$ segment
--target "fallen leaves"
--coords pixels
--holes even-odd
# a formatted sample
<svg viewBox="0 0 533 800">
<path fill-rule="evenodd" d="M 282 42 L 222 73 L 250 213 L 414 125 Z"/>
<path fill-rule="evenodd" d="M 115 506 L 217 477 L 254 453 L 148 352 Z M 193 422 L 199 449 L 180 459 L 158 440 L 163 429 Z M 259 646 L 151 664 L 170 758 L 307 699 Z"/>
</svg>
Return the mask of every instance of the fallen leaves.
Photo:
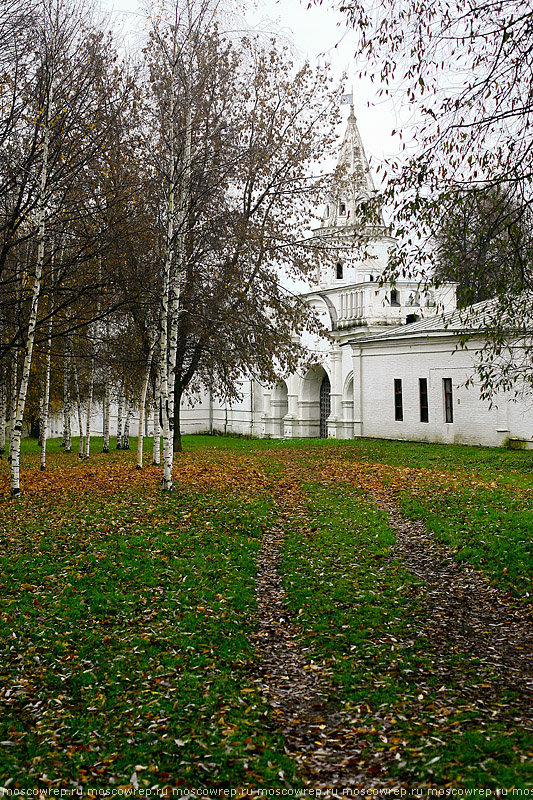
<svg viewBox="0 0 533 800">
<path fill-rule="evenodd" d="M 247 780 L 249 752 L 270 754 L 260 782 L 284 768 L 289 775 L 292 770 L 276 735 L 264 728 L 264 708 L 254 690 L 242 706 L 240 690 L 250 665 L 248 608 L 253 601 L 256 550 L 271 509 L 265 500 L 223 491 L 179 492 L 163 497 L 157 487 L 114 492 L 109 488 L 117 473 L 114 467 L 99 493 L 95 481 L 86 493 L 65 485 L 64 499 L 31 492 L 18 503 L 5 503 L 0 512 L 10 536 L 0 535 L 1 596 L 0 630 L 9 647 L 0 667 L 0 739 L 12 743 L 0 750 L 0 773 L 18 776 L 13 788 L 83 785 L 139 786 L 211 785 Z M 201 483 L 205 482 L 205 464 L 191 470 Z M 222 486 L 242 480 L 230 471 Z M 248 470 L 241 463 L 239 476 Z"/>
<path fill-rule="evenodd" d="M 22 475 L 22 487 L 24 495 L 44 496 L 55 501 L 58 496 L 84 495 L 88 493 L 109 496 L 125 490 L 159 487 L 161 480 L 161 468 L 152 465 L 138 471 L 129 459 L 123 462 L 93 465 L 89 462 L 76 462 L 70 467 L 56 466 L 43 473 L 37 468 L 24 469 Z M 269 485 L 269 478 L 261 471 L 252 467 L 250 463 L 234 454 L 222 454 L 215 459 L 202 457 L 197 454 L 182 454 L 174 463 L 173 476 L 176 488 L 194 491 L 209 488 L 218 491 L 230 490 L 255 493 Z M 3 469 L 0 473 L 0 494 L 9 495 L 8 472 Z"/>
</svg>

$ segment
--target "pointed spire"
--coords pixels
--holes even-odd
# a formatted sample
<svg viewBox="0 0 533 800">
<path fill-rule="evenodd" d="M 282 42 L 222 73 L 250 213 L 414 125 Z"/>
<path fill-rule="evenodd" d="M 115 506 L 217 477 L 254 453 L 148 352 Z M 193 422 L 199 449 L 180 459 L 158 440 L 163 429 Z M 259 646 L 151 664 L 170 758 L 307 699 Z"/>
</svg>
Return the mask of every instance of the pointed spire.
<svg viewBox="0 0 533 800">
<path fill-rule="evenodd" d="M 348 181 L 356 194 L 371 195 L 376 191 L 371 174 L 369 165 L 358 129 L 353 105 L 351 105 L 345 133 L 338 160 L 338 166 L 344 171 L 343 182 Z"/>
<path fill-rule="evenodd" d="M 362 203 L 376 195 L 376 191 L 369 165 L 358 129 L 355 115 L 352 95 L 346 95 L 350 104 L 350 111 L 343 140 L 340 148 L 335 181 L 322 218 L 321 229 L 339 229 L 354 226 L 360 218 L 360 208 Z M 384 225 L 380 212 L 378 225 Z"/>
</svg>

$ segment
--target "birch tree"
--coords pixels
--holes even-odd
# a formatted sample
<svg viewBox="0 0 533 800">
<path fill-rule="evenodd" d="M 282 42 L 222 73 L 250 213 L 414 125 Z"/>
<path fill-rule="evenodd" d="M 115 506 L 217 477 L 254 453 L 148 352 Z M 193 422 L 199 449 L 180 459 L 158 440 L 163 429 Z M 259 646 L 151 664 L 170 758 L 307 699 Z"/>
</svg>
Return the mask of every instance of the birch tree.
<svg viewBox="0 0 533 800">
<path fill-rule="evenodd" d="M 52 330 L 53 319 L 50 317 L 48 325 L 48 336 L 45 346 L 45 354 L 42 405 L 40 424 L 40 428 L 42 432 L 40 463 L 40 468 L 43 472 L 46 468 L 46 458 L 50 401 L 51 368 Z"/>
<path fill-rule="evenodd" d="M 310 173 L 311 163 L 318 162 L 331 143 L 330 123 L 335 117 L 333 99 L 326 70 L 314 72 L 307 64 L 298 69 L 291 63 L 288 52 L 273 42 L 268 49 L 249 39 L 241 44 L 246 57 L 237 73 L 236 84 L 217 98 L 223 83 L 211 76 L 212 93 L 202 112 L 207 121 L 195 141 L 195 160 L 189 192 L 189 209 L 184 233 L 186 258 L 181 284 L 181 313 L 178 319 L 178 344 L 175 363 L 174 410 L 174 450 L 181 450 L 179 414 L 184 393 L 211 384 L 215 393 L 229 401 L 237 396 L 242 378 L 272 381 L 277 371 L 293 369 L 306 354 L 295 343 L 294 334 L 314 324 L 306 306 L 280 281 L 281 272 L 302 278 L 314 262 L 305 242 L 306 226 L 317 198 L 318 183 Z M 225 72 L 223 58 L 212 59 Z M 236 109 L 231 97 L 242 99 Z"/>
<path fill-rule="evenodd" d="M 16 409 L 11 427 L 12 495 L 20 493 L 18 457 L 12 458 L 19 449 L 34 346 L 49 344 L 49 320 L 53 318 L 52 337 L 75 335 L 125 303 L 129 285 L 123 279 L 117 238 L 125 233 L 126 223 L 117 224 L 129 210 L 124 200 L 131 190 L 122 183 L 123 171 L 113 169 L 121 151 L 128 152 L 122 121 L 129 118 L 128 110 L 135 106 L 131 82 L 117 61 L 111 40 L 93 25 L 86 3 L 76 0 L 35 0 L 20 17 L 26 25 L 19 25 L 10 57 L 11 75 L 4 71 L 0 55 L 0 91 L 4 110 L 8 108 L 9 124 L 1 119 L 0 154 L 0 323 L 15 319 L 15 324 L 1 324 L 0 351 L 22 359 L 20 376 L 12 393 Z M 52 262 L 57 273 L 56 291 L 49 298 L 45 314 L 39 305 L 42 283 Z M 61 259 L 54 250 L 54 241 L 61 241 Z"/>
<path fill-rule="evenodd" d="M 129 209 L 124 199 L 131 193 L 131 186 L 120 185 L 125 173 L 115 168 L 117 161 L 129 152 L 128 128 L 130 116 L 135 121 L 135 99 L 132 81 L 117 59 L 111 39 L 96 27 L 86 3 L 81 0 L 34 0 L 29 24 L 19 32 L 20 46 L 12 60 L 18 79 L 7 86 L 15 95 L 10 114 L 11 124 L 0 142 L 0 238 L 0 315 L 9 318 L 15 303 L 16 285 L 23 270 L 23 253 L 29 249 L 31 258 L 35 258 L 39 196 L 38 180 L 42 159 L 47 63 L 51 62 L 50 41 L 46 41 L 46 26 L 56 19 L 57 35 L 60 40 L 55 57 L 54 95 L 52 99 L 49 132 L 46 198 L 48 205 L 47 230 L 54 230 L 63 250 L 62 260 L 57 259 L 58 289 L 53 298 L 54 337 L 64 336 L 92 323 L 98 308 L 96 301 L 107 291 L 107 304 L 97 311 L 101 315 L 110 314 L 123 303 L 128 292 L 116 254 L 120 247 L 116 240 L 126 232 L 126 223 L 120 220 L 120 214 L 128 215 Z M 25 324 L 13 328 L 12 337 L 0 340 L 0 351 L 22 343 Z M 36 339 L 46 339 L 46 323 L 37 318 Z M 0 71 L 0 93 L 7 84 Z M 97 273 L 100 264 L 105 264 L 102 276 Z M 40 52 L 41 64 L 34 56 L 34 50 Z M 23 300 L 29 309 L 29 303 L 26 295 Z"/>
<path fill-rule="evenodd" d="M 21 381 L 17 396 L 15 421 L 10 445 L 11 477 L 11 497 L 17 497 L 20 493 L 20 448 L 25 405 L 31 367 L 42 275 L 45 255 L 47 214 L 48 210 L 48 188 L 50 145 L 56 77 L 62 45 L 60 20 L 56 15 L 47 13 L 50 9 L 46 7 L 43 22 L 41 46 L 42 88 L 42 106 L 36 110 L 42 118 L 43 133 L 42 138 L 42 154 L 39 172 L 39 188 L 37 214 L 37 254 L 33 277 L 33 284 L 27 330 Z"/>
<path fill-rule="evenodd" d="M 84 432 L 83 419 L 82 402 L 80 388 L 79 374 L 75 356 L 73 354 L 71 361 L 72 365 L 77 414 L 78 419 L 79 437 L 78 455 L 80 459 L 83 458 L 85 450 L 84 441 Z"/>
<path fill-rule="evenodd" d="M 83 458 L 87 459 L 90 457 L 90 450 L 91 428 L 93 408 L 95 373 L 95 357 L 94 352 L 91 352 L 89 360 L 89 367 L 88 386 L 86 406 L 85 446 L 84 444 Z M 92 349 L 92 343 L 89 344 L 90 348 Z"/>
<path fill-rule="evenodd" d="M 161 461 L 161 422 L 160 411 L 161 403 L 160 380 L 160 371 L 158 370 L 155 377 L 154 384 L 154 389 L 152 409 L 153 419 L 152 464 L 159 467 Z"/>
<path fill-rule="evenodd" d="M 63 430 L 62 445 L 67 453 L 71 453 L 72 443 L 72 429 L 71 425 L 72 407 L 72 395 L 71 358 L 70 347 L 67 339 L 64 343 L 63 370 Z"/>
<path fill-rule="evenodd" d="M 31 93 L 27 91 L 28 75 L 35 75 L 34 55 L 36 2 L 23 3 L 18 0 L 7 0 L 0 6 L 0 40 L 2 44 L 0 51 L 0 106 L 2 110 L 0 117 L 0 201 L 1 205 L 0 226 L 0 288 L 4 289 L 11 284 L 5 277 L 5 270 L 11 249 L 17 240 L 17 231 L 23 227 L 24 214 L 28 207 L 35 208 L 35 192 L 31 193 L 34 202 L 28 203 L 27 188 L 39 159 L 37 140 L 41 125 L 34 127 L 34 134 L 22 160 L 18 142 L 25 138 L 28 127 L 27 119 L 32 118 Z"/>
<path fill-rule="evenodd" d="M 206 31 L 205 16 L 213 17 L 210 3 L 195 4 L 189 0 L 183 3 L 176 2 L 166 7 L 166 14 L 162 21 L 154 15 L 148 49 L 148 63 L 154 124 L 159 150 L 165 150 L 166 172 L 164 176 L 164 212 L 162 220 L 164 227 L 162 259 L 162 278 L 159 326 L 160 380 L 160 410 L 163 434 L 163 491 L 172 490 L 173 433 L 174 416 L 173 411 L 175 376 L 174 369 L 177 347 L 177 332 L 180 297 L 181 268 L 183 261 L 183 230 L 186 214 L 186 186 L 190 183 L 192 127 L 192 64 L 200 36 Z M 185 88 L 185 98 L 179 91 Z"/>
<path fill-rule="evenodd" d="M 4 365 L 0 362 L 0 456 L 4 455 L 6 444 L 7 414 L 8 410 L 8 403 L 7 384 L 6 380 L 7 370 L 4 369 Z"/>
<path fill-rule="evenodd" d="M 317 184 L 307 172 L 310 163 L 324 155 L 331 143 L 335 99 L 327 70 L 313 72 L 308 65 L 295 69 L 286 50 L 245 37 L 237 46 L 219 32 L 212 4 L 183 2 L 172 5 L 173 17 L 153 31 L 148 50 L 151 81 L 152 138 L 159 166 L 154 169 L 164 210 L 165 237 L 161 255 L 160 336 L 160 411 L 163 433 L 163 489 L 172 489 L 172 452 L 181 450 L 179 412 L 184 392 L 198 390 L 202 382 L 213 383 L 219 394 L 228 398 L 237 395 L 239 380 L 245 375 L 267 379 L 278 369 L 297 362 L 302 354 L 294 343 L 293 333 L 312 321 L 302 302 L 280 285 L 280 268 L 301 275 L 305 270 L 303 225 Z"/>
<path fill-rule="evenodd" d="M 140 396 L 138 422 L 138 441 L 136 467 L 138 469 L 142 469 L 143 463 L 143 452 L 144 432 L 145 420 L 147 417 L 147 399 L 152 369 L 152 361 L 154 349 L 156 342 L 155 338 L 150 342 L 144 377 Z"/>
<path fill-rule="evenodd" d="M 102 452 L 105 453 L 110 453 L 110 426 L 111 404 L 111 387 L 109 377 L 106 371 L 105 381 L 103 409 L 104 417 L 103 443 Z"/>
</svg>

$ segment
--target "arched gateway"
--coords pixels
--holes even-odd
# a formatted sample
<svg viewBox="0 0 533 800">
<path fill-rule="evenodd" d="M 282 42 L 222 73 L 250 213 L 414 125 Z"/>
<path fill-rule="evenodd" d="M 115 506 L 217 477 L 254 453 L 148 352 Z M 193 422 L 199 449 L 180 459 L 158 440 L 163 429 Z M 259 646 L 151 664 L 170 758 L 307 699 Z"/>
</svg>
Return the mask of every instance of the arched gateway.
<svg viewBox="0 0 533 800">
<path fill-rule="evenodd" d="M 299 432 L 302 437 L 310 437 L 314 438 L 327 436 L 327 428 L 326 421 L 330 414 L 331 406 L 330 395 L 331 389 L 329 376 L 321 365 L 317 365 L 309 370 L 302 378 L 299 387 L 298 398 L 299 420 Z"/>
</svg>

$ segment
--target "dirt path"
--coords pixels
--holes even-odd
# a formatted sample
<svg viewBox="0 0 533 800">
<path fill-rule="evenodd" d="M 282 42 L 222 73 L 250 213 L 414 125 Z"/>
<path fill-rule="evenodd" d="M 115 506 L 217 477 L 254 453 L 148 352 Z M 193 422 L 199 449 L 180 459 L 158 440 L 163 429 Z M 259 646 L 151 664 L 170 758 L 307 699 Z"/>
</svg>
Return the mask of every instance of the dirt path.
<svg viewBox="0 0 533 800">
<path fill-rule="evenodd" d="M 393 555 L 402 559 L 408 569 L 425 583 L 428 608 L 425 631 L 442 648 L 460 647 L 464 652 L 471 653 L 496 673 L 498 683 L 521 693 L 520 724 L 533 731 L 533 626 L 524 614 L 512 610 L 505 602 L 502 593 L 471 567 L 454 561 L 444 546 L 438 543 L 423 523 L 406 520 L 397 510 L 393 499 L 382 495 L 374 498 L 379 506 L 387 511 L 389 524 L 395 532 L 397 540 Z"/>
<path fill-rule="evenodd" d="M 326 666 L 315 658 L 311 649 L 306 645 L 296 620 L 290 618 L 278 569 L 283 533 L 280 528 L 266 531 L 258 560 L 256 653 L 260 664 L 257 681 L 259 689 L 272 708 L 274 718 L 286 740 L 286 750 L 296 762 L 307 786 L 328 791 L 332 797 L 342 796 L 342 788 L 358 788 L 360 796 L 378 787 L 397 788 L 406 785 L 386 778 L 382 752 L 374 754 L 356 715 L 346 714 L 334 692 Z M 398 558 L 426 584 L 427 610 L 425 632 L 433 643 L 437 655 L 456 647 L 477 657 L 493 671 L 494 679 L 489 686 L 474 686 L 469 689 L 478 709 L 489 708 L 492 715 L 508 713 L 504 705 L 500 710 L 493 690 L 509 688 L 521 690 L 522 701 L 514 712 L 513 722 L 533 730 L 533 644 L 531 623 L 503 603 L 499 592 L 474 570 L 455 563 L 443 547 L 437 543 L 422 523 L 410 521 L 402 517 L 389 490 L 384 488 L 370 493 L 378 506 L 387 512 L 389 523 L 398 537 L 392 558 Z M 443 682 L 452 676 L 447 673 L 446 658 L 436 658 Z"/>
<path fill-rule="evenodd" d="M 255 641 L 256 651 L 260 664 L 257 686 L 273 710 L 273 717 L 284 735 L 287 751 L 296 762 L 304 781 L 315 789 L 340 789 L 350 787 L 366 788 L 393 785 L 368 778 L 369 761 L 362 758 L 362 750 L 366 745 L 354 724 L 354 719 L 342 714 L 340 705 L 334 696 L 327 669 L 313 658 L 312 651 L 302 643 L 300 629 L 290 619 L 285 600 L 286 596 L 278 570 L 282 537 L 281 529 L 271 529 L 265 533 L 262 548 L 259 555 L 256 593 L 258 630 Z M 330 796 L 337 797 L 333 790 Z"/>
</svg>

